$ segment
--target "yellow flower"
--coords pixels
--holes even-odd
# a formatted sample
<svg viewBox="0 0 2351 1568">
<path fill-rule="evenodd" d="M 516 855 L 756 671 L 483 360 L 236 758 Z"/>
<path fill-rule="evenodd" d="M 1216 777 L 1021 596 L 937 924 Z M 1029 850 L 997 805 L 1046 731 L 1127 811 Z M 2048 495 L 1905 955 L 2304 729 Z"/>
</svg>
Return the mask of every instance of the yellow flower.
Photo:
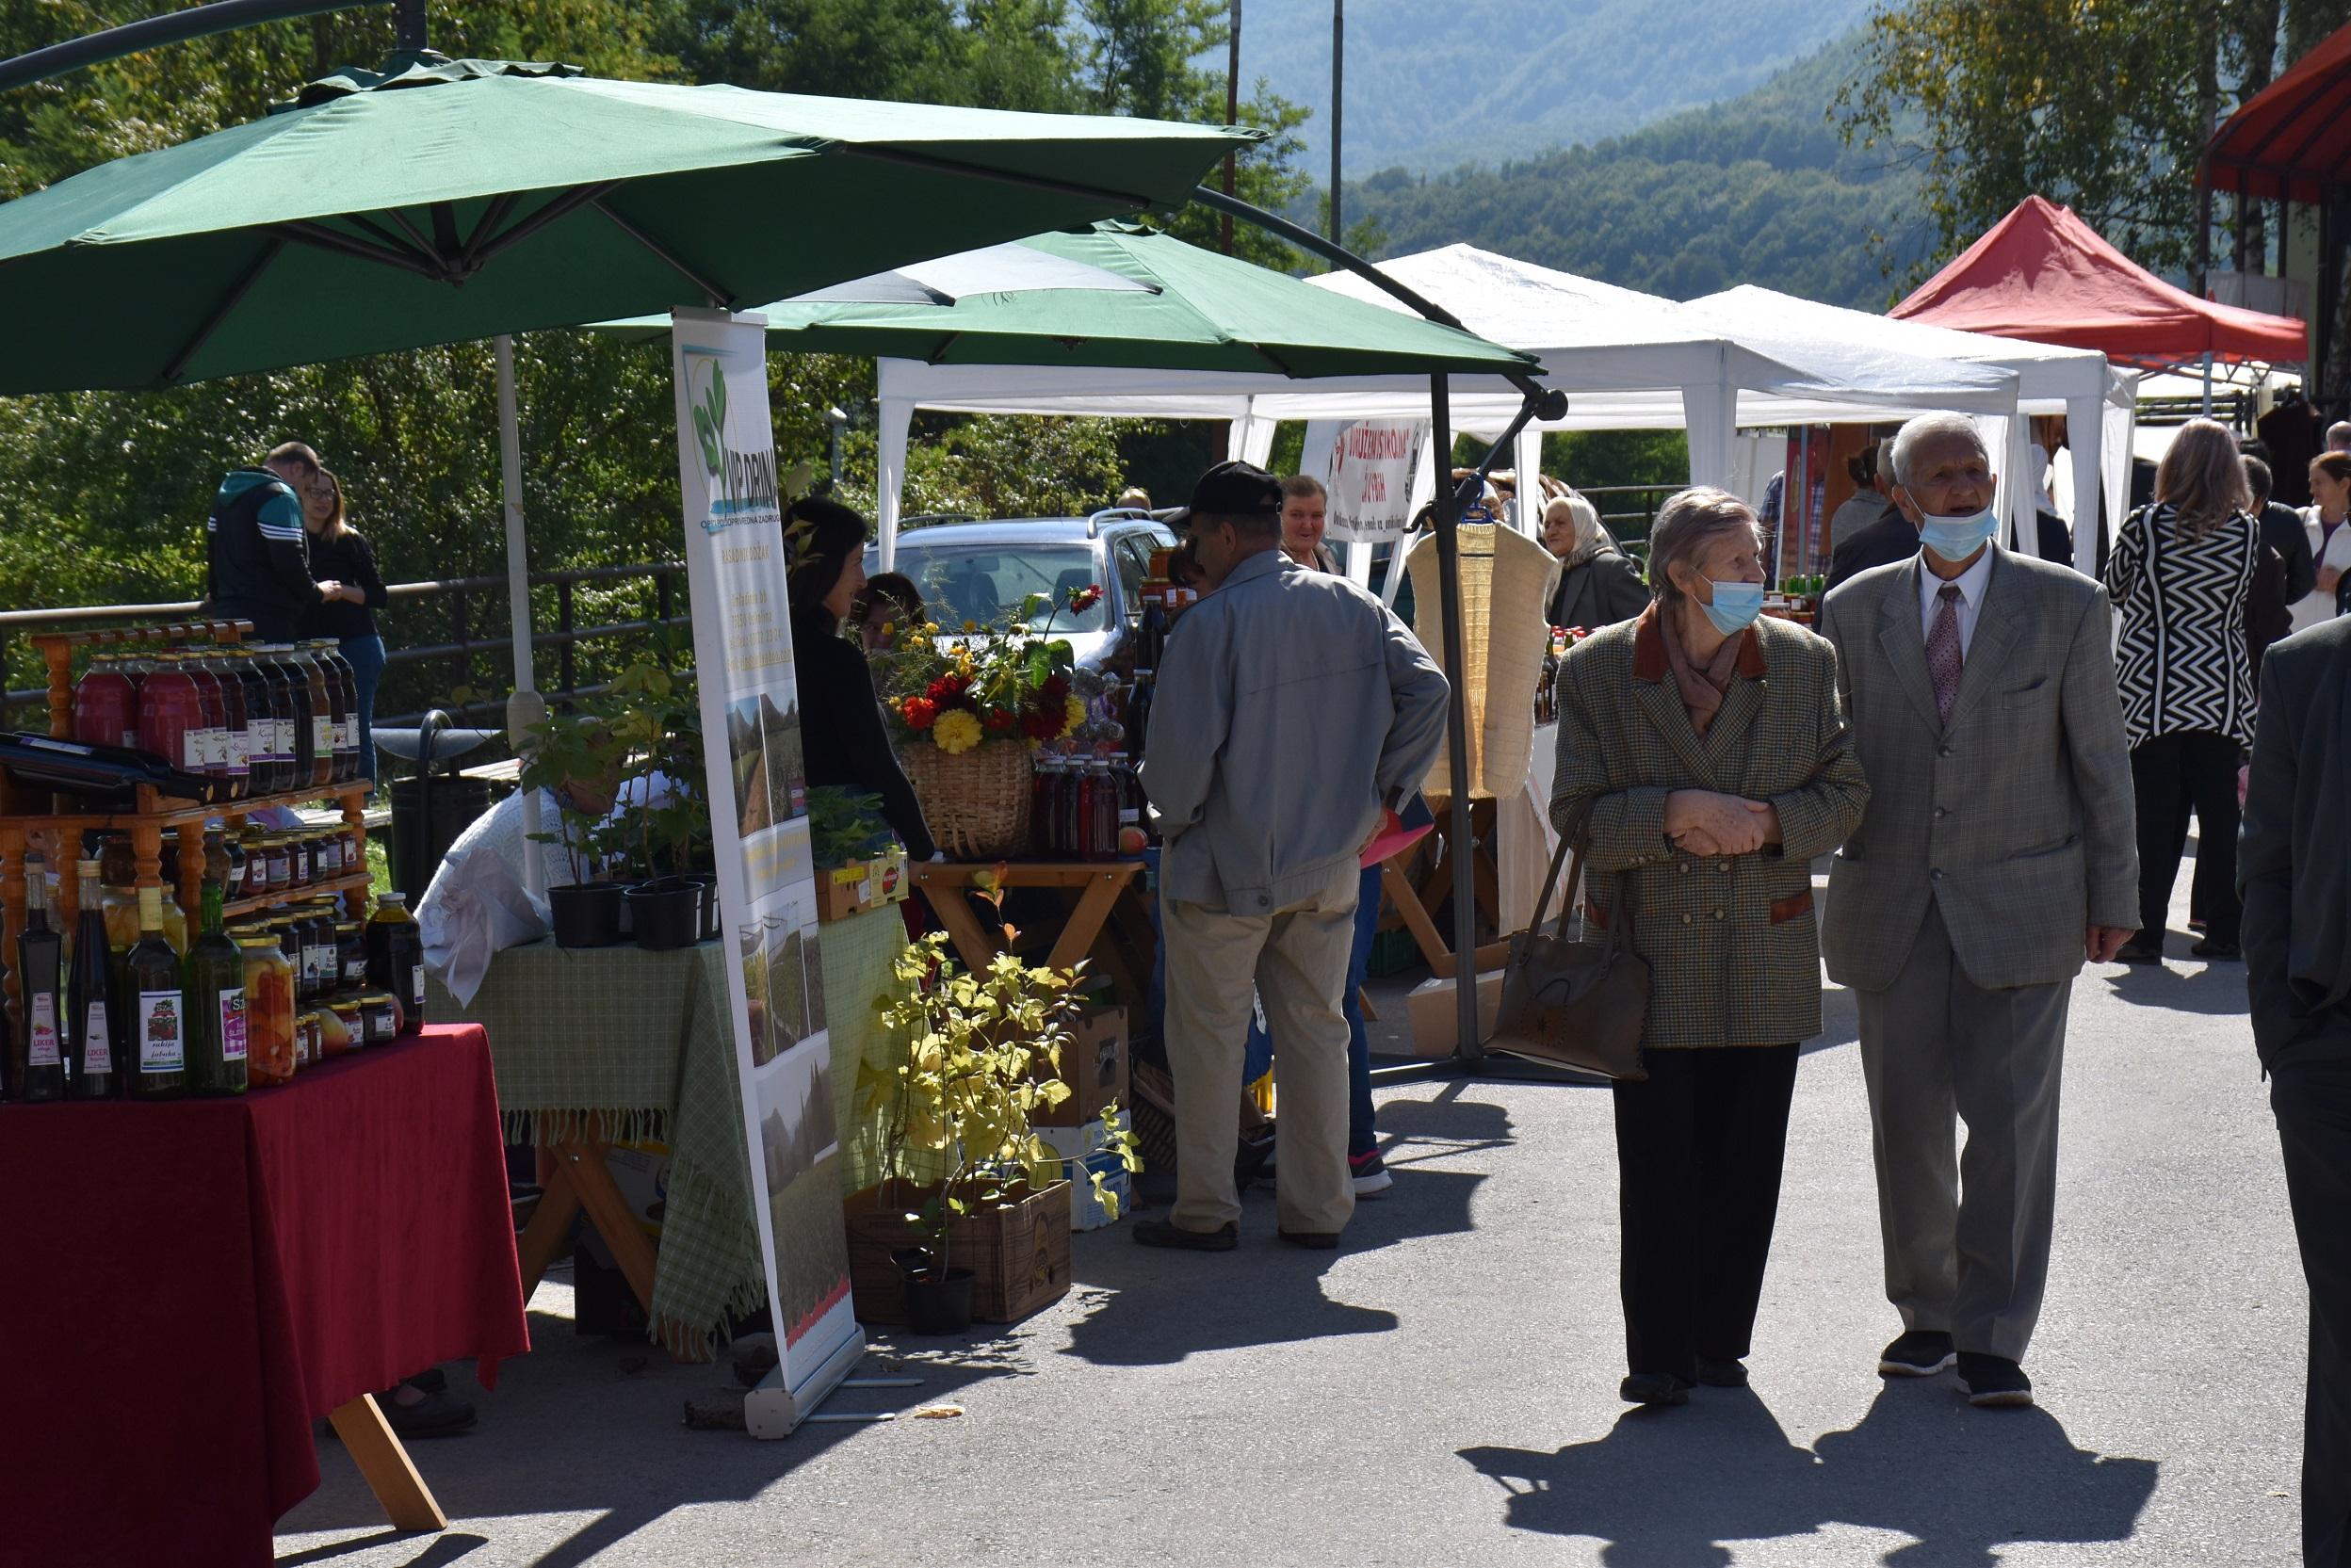
<svg viewBox="0 0 2351 1568">
<path fill-rule="evenodd" d="M 942 715 L 933 726 L 932 734 L 935 744 L 943 751 L 952 754 L 962 753 L 975 748 L 982 738 L 981 727 L 978 717 L 966 710 L 955 709 Z"/>
<path fill-rule="evenodd" d="M 975 634 L 979 628 L 976 621 L 966 619 L 961 626 L 965 634 Z"/>
<path fill-rule="evenodd" d="M 1066 698 L 1064 707 L 1065 720 L 1063 733 L 1067 734 L 1076 730 L 1085 723 L 1088 712 L 1087 705 L 1083 700 L 1073 695 Z"/>
</svg>

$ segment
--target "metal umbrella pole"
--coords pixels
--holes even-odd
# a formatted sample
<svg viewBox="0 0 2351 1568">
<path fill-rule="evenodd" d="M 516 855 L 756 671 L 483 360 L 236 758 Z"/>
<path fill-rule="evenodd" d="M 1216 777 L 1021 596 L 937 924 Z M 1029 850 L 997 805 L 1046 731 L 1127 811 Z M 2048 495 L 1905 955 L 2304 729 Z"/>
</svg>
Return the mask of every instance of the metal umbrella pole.
<svg viewBox="0 0 2351 1568">
<path fill-rule="evenodd" d="M 535 730 L 545 719 L 545 703 L 536 690 L 527 558 L 523 496 L 518 407 L 511 336 L 500 333 L 495 340 L 505 535 L 511 609 L 511 635 L 515 687 L 507 703 L 507 726 L 516 754 L 527 760 L 536 749 Z M 521 794 L 525 840 L 535 846 L 542 829 L 539 790 L 527 788 Z M 529 851 L 524 856 L 526 891 L 533 897 L 544 897 L 543 856 Z"/>
</svg>

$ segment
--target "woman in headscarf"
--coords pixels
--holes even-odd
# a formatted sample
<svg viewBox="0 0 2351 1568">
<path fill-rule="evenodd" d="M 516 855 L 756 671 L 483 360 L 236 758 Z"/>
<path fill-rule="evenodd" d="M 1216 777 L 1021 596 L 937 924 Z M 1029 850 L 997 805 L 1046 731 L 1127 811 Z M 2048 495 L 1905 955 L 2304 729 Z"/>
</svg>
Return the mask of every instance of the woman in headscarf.
<svg viewBox="0 0 2351 1568">
<path fill-rule="evenodd" d="M 1647 608 L 1651 597 L 1637 567 L 1622 554 L 1602 526 L 1596 508 L 1585 497 L 1572 492 L 1550 500 L 1545 508 L 1542 542 L 1561 561 L 1562 573 L 1548 611 L 1548 625 L 1594 630 L 1638 617 Z"/>
</svg>

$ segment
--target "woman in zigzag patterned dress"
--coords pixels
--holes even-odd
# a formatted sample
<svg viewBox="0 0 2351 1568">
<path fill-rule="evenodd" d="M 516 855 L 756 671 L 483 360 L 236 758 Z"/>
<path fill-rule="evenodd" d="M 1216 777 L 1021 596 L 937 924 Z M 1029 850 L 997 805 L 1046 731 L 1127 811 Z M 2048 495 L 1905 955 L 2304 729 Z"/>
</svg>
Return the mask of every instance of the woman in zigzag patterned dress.
<svg viewBox="0 0 2351 1568">
<path fill-rule="evenodd" d="M 2221 857 L 2218 897 L 2193 955 L 2214 960 L 2238 960 L 2241 907 L 2234 890 L 2239 812 L 2237 770 L 2254 732 L 2255 688 L 2245 633 L 2261 548 L 2235 441 L 2225 426 L 2201 418 L 2186 425 L 2158 467 L 2155 503 L 2132 516 L 2118 537 L 2104 578 L 2118 624 L 2117 672 L 2133 773 L 2141 882 L 2141 929 L 2118 955 L 2124 962 L 2161 963 L 2169 900 L 2183 848 L 2184 805 L 2193 804 L 2198 824 L 2198 856 Z"/>
</svg>

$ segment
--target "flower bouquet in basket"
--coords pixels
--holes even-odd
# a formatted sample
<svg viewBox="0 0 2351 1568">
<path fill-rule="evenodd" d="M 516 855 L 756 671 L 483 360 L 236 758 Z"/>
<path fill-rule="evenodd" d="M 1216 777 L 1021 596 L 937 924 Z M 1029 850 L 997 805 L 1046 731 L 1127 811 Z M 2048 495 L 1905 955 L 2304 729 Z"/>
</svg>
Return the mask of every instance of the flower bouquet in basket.
<svg viewBox="0 0 2351 1568">
<path fill-rule="evenodd" d="M 1031 748 L 1060 739 L 1087 721 L 1087 703 L 1076 693 L 1071 643 L 1052 636 L 1053 621 L 1065 606 L 1074 613 L 1092 606 L 1102 590 L 1093 586 L 1071 590 L 1061 604 L 1036 593 L 1001 620 L 946 628 L 932 621 L 899 627 L 884 666 L 884 706 L 904 767 L 935 840 L 956 858 L 991 861 L 1026 849 L 1030 803 Z"/>
</svg>

